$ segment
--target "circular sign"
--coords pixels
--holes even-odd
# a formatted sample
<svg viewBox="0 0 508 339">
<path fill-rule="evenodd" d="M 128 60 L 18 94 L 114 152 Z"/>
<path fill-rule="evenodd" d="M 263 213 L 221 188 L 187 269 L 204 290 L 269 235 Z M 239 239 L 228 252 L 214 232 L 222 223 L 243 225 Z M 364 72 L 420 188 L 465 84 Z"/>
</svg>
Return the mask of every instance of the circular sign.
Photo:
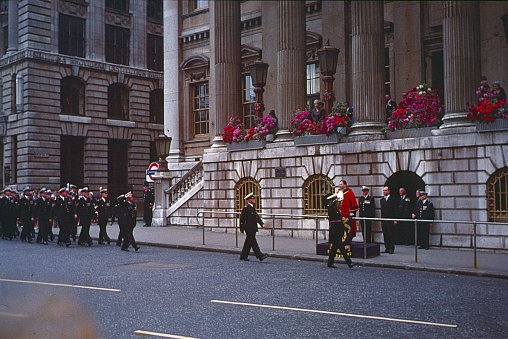
<svg viewBox="0 0 508 339">
<path fill-rule="evenodd" d="M 150 182 L 154 182 L 154 181 L 153 174 L 154 176 L 157 172 L 159 167 L 159 164 L 156 162 L 152 162 L 146 171 L 146 180 Z"/>
</svg>

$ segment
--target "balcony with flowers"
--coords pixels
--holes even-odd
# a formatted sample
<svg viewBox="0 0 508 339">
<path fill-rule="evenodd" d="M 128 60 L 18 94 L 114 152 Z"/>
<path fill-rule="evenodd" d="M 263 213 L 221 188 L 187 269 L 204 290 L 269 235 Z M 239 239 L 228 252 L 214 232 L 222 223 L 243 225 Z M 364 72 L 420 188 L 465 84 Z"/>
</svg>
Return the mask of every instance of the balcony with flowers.
<svg viewBox="0 0 508 339">
<path fill-rule="evenodd" d="M 477 123 L 477 130 L 480 131 L 496 130 L 501 129 L 508 129 L 508 107 L 506 99 L 506 93 L 498 82 L 493 82 L 492 87 L 488 84 L 488 82 L 485 78 L 480 84 L 476 91 L 477 101 L 476 105 L 471 104 L 467 101 L 466 105 L 468 108 L 468 118 Z"/>
<path fill-rule="evenodd" d="M 258 117 L 258 124 L 254 127 L 244 129 L 240 119 L 235 117 L 231 117 L 228 124 L 224 128 L 222 136 L 223 141 L 228 144 L 228 150 L 257 149 L 264 149 L 267 138 L 275 135 L 278 129 L 278 119 L 270 114 L 260 119 Z"/>
</svg>

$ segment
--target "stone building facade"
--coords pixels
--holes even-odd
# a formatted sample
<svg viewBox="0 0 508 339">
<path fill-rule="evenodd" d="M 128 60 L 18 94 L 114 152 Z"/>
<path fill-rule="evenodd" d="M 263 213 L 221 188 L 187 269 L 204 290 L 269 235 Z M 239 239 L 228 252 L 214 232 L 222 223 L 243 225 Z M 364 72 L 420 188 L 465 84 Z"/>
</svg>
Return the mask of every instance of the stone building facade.
<svg viewBox="0 0 508 339">
<path fill-rule="evenodd" d="M 162 49 L 163 33 L 162 0 L 144 1 L 140 6 L 136 1 L 42 0 L 25 0 L 21 1 L 0 1 L 0 19 L 3 29 L 0 34 L 0 59 L 2 148 L 2 184 L 57 189 L 70 182 L 80 187 L 87 184 L 94 193 L 101 187 L 108 187 L 112 196 L 132 190 L 140 196 L 147 166 L 156 159 L 153 141 L 163 130 L 163 61 Z"/>
<path fill-rule="evenodd" d="M 383 185 L 388 185 L 394 194 L 404 185 L 412 195 L 417 188 L 426 189 L 436 208 L 436 219 L 450 222 L 436 222 L 431 231 L 431 246 L 469 247 L 473 245 L 473 221 L 501 223 L 488 225 L 478 224 L 476 242 L 482 248 L 508 250 L 508 188 L 508 131 L 504 129 L 482 129 L 467 118 L 466 102 L 475 102 L 475 91 L 482 77 L 508 85 L 508 2 L 436 2 L 244 1 L 218 1 L 178 1 L 164 2 L 164 78 L 165 132 L 173 141 L 168 159 L 172 182 L 161 184 L 167 191 L 167 202 L 157 207 L 164 211 L 162 225 L 181 225 L 234 226 L 235 220 L 225 215 L 240 209 L 244 189 L 253 189 L 259 196 L 258 204 L 262 213 L 294 216 L 273 218 L 277 232 L 310 236 L 316 222 L 313 217 L 320 214 L 315 198 L 329 193 L 344 178 L 358 197 L 362 185 L 370 186 L 372 195 L 380 199 Z M 297 146 L 288 129 L 293 110 L 302 109 L 314 99 L 323 97 L 324 85 L 319 70 L 317 51 L 327 43 L 340 50 L 334 83 L 335 95 L 338 100 L 353 102 L 355 120 L 349 134 L 334 143 Z M 445 109 L 444 124 L 424 137 L 388 137 L 381 131 L 385 121 L 384 94 L 390 94 L 398 102 L 401 95 L 421 83 L 440 88 Z M 231 116 L 239 117 L 248 126 L 255 102 L 248 65 L 261 57 L 269 66 L 264 95 L 265 108 L 276 110 L 280 126 L 275 141 L 258 150 L 230 151 L 220 135 Z M 375 226 L 375 241 L 383 242 L 379 224 Z M 198 209 L 218 212 L 197 215 Z M 311 185 L 319 181 L 320 191 Z"/>
</svg>

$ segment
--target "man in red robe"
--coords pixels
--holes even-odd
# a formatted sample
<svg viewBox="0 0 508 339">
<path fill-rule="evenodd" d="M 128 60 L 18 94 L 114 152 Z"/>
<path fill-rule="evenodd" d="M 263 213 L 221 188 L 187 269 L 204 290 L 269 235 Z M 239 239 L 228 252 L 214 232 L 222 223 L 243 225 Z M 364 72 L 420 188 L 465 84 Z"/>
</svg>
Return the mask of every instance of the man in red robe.
<svg viewBox="0 0 508 339">
<path fill-rule="evenodd" d="M 351 189 L 347 185 L 346 179 L 339 182 L 339 190 L 338 195 L 340 200 L 341 194 L 343 199 L 342 202 L 342 216 L 350 218 L 354 217 L 359 208 L 355 195 Z M 351 223 L 352 231 L 352 238 L 356 237 L 356 221 L 352 219 Z"/>
</svg>

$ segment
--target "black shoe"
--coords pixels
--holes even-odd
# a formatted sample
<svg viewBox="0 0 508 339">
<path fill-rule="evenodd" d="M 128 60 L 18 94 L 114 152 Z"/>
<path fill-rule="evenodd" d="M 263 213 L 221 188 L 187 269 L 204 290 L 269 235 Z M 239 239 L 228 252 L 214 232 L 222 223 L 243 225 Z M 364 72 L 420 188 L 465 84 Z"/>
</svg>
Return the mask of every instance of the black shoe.
<svg viewBox="0 0 508 339">
<path fill-rule="evenodd" d="M 117 246 L 121 246 L 122 244 L 117 242 L 116 245 Z"/>
<path fill-rule="evenodd" d="M 385 248 L 384 253 L 389 253 L 390 252 L 387 248 L 386 250 Z"/>
<path fill-rule="evenodd" d="M 65 245 L 61 242 L 57 242 L 57 245 L 62 246 L 63 246 Z"/>
<path fill-rule="evenodd" d="M 260 263 L 261 262 L 264 260 L 269 256 L 265 254 L 263 254 L 259 259 Z"/>
<path fill-rule="evenodd" d="M 28 243 L 31 243 L 32 242 L 32 238 L 28 238 Z"/>
<path fill-rule="evenodd" d="M 358 264 L 356 263 L 350 263 L 352 264 L 348 264 L 348 267 L 351 269 L 356 266 L 358 266 Z"/>
<path fill-rule="evenodd" d="M 390 250 L 389 253 L 390 254 L 394 254 L 394 250 Z"/>
<path fill-rule="evenodd" d="M 49 244 L 47 243 L 49 242 L 45 241 L 43 242 L 42 243 L 42 244 L 47 245 Z"/>
<path fill-rule="evenodd" d="M 337 266 L 332 264 L 333 265 L 329 265 L 326 267 L 331 268 L 337 268 Z"/>
<path fill-rule="evenodd" d="M 107 243 L 109 246 L 111 242 L 110 238 L 108 241 L 107 239 Z"/>
<path fill-rule="evenodd" d="M 91 242 L 87 244 L 89 245 L 87 246 L 91 247 L 93 243 Z"/>
<path fill-rule="evenodd" d="M 241 261 L 251 261 L 247 258 L 240 258 Z"/>
<path fill-rule="evenodd" d="M 73 237 L 73 242 L 76 242 L 76 237 Z"/>
<path fill-rule="evenodd" d="M 104 245 L 104 243 L 105 242 L 101 241 L 97 243 L 100 245 Z"/>
<path fill-rule="evenodd" d="M 139 252 L 140 247 L 141 246 L 138 246 L 134 248 L 136 253 L 138 250 Z"/>
<path fill-rule="evenodd" d="M 72 242 L 68 242 L 67 244 L 66 242 L 66 247 L 70 247 L 71 243 Z"/>
<path fill-rule="evenodd" d="M 122 251 L 129 251 L 129 249 L 125 248 L 121 248 Z"/>
</svg>

